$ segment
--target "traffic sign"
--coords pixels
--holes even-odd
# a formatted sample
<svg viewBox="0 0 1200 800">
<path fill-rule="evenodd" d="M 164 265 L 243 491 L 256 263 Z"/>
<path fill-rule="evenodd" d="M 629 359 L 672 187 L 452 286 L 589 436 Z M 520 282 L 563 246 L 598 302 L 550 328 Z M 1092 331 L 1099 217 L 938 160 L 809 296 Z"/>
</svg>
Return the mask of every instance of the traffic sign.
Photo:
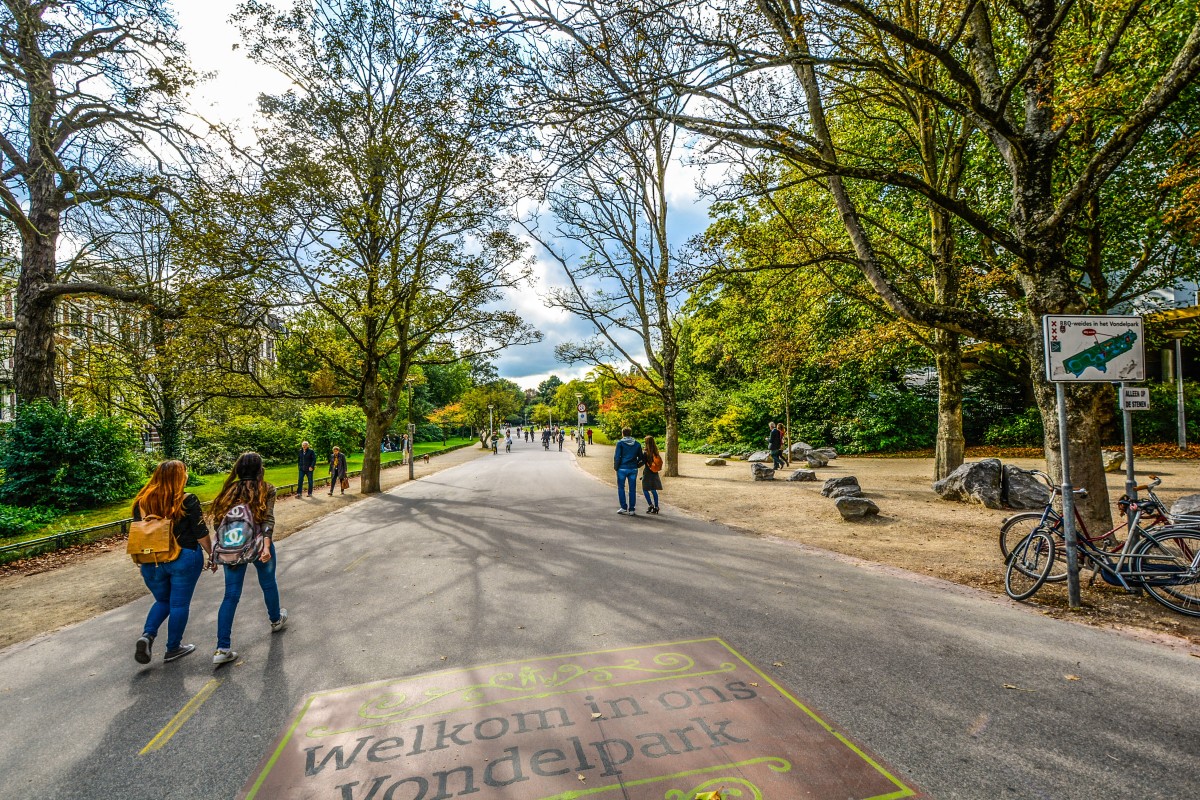
<svg viewBox="0 0 1200 800">
<path fill-rule="evenodd" d="M 1045 315 L 1043 321 L 1046 378 L 1053 382 L 1133 382 L 1145 380 L 1144 334 L 1142 318 L 1137 316 L 1096 315 Z"/>
<path fill-rule="evenodd" d="M 587 425 L 587 412 L 580 412 L 578 415 L 578 425 Z"/>
<path fill-rule="evenodd" d="M 1120 396 L 1121 402 L 1121 411 L 1128 411 L 1149 410 L 1150 406 L 1150 396 L 1148 388 L 1132 387 L 1122 387 Z"/>
<path fill-rule="evenodd" d="M 585 402 L 580 402 L 577 407 L 577 411 L 580 413 L 585 413 L 587 410 L 587 406 Z"/>
</svg>

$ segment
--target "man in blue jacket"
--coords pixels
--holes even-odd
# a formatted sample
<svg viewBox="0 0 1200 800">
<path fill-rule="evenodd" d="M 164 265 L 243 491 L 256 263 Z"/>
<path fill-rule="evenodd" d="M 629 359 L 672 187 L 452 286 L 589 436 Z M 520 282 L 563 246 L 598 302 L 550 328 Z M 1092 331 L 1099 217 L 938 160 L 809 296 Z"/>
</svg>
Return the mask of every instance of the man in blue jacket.
<svg viewBox="0 0 1200 800">
<path fill-rule="evenodd" d="M 636 485 L 638 470 L 645 462 L 641 444 L 633 438 L 631 428 L 625 426 L 622 430 L 622 437 L 617 443 L 614 456 L 614 465 L 617 475 L 618 496 L 621 508 L 618 513 L 624 515 L 635 515 Z M 625 485 L 628 484 L 628 499 Z"/>
<path fill-rule="evenodd" d="M 297 498 L 303 497 L 303 487 L 307 476 L 308 488 L 307 496 L 312 497 L 314 474 L 316 463 L 316 453 L 310 446 L 309 442 L 303 441 L 298 456 L 298 467 L 299 477 L 296 494 Z"/>
</svg>

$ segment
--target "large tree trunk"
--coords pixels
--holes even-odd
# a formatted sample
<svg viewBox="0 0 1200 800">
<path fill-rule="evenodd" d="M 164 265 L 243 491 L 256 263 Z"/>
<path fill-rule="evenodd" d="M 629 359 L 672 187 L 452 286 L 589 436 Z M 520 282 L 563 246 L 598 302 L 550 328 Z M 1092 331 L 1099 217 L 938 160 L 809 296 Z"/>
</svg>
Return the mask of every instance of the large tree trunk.
<svg viewBox="0 0 1200 800">
<path fill-rule="evenodd" d="M 158 427 L 159 431 L 161 453 L 164 460 L 181 458 L 182 452 L 182 426 L 174 393 L 165 387 L 161 396 L 162 404 L 161 416 Z"/>
<path fill-rule="evenodd" d="M 372 414 L 368 412 L 362 469 L 360 477 L 360 493 L 365 494 L 379 493 L 381 489 L 380 482 L 381 458 L 381 444 L 384 435 L 391 424 L 392 420 L 390 416 L 378 414 Z"/>
<path fill-rule="evenodd" d="M 1112 517 L 1101 452 L 1102 430 L 1105 418 L 1103 407 L 1114 402 L 1112 385 L 1103 383 L 1069 383 L 1065 387 L 1068 433 L 1068 452 L 1071 482 L 1075 488 L 1088 488 L 1089 498 L 1077 505 L 1091 536 L 1109 530 L 1112 526 Z M 1043 341 L 1040 334 L 1030 338 L 1031 374 L 1035 397 L 1043 422 L 1045 434 L 1044 447 L 1048 471 L 1059 485 L 1062 481 L 1062 467 L 1056 394 L 1055 386 L 1046 380 L 1044 373 Z"/>
<path fill-rule="evenodd" d="M 22 403 L 41 398 L 57 401 L 58 393 L 55 372 L 56 351 L 54 322 L 55 299 L 42 293 L 42 286 L 55 282 L 57 274 L 56 249 L 60 221 L 57 212 L 44 208 L 34 208 L 30 215 L 31 221 L 38 226 L 39 234 L 23 236 L 21 270 L 17 283 L 15 316 L 16 328 L 13 357 L 13 376 L 18 402 Z"/>
<path fill-rule="evenodd" d="M 664 445 L 665 452 L 664 465 L 664 475 L 671 477 L 679 477 L 679 412 L 673 375 L 663 375 L 664 410 L 666 425 L 666 431 Z"/>
<path fill-rule="evenodd" d="M 935 481 L 944 478 L 963 463 L 965 447 L 962 416 L 963 374 L 961 349 L 958 335 L 943 331 L 936 331 L 934 351 L 939 384 L 938 417 L 935 457 Z"/>
</svg>

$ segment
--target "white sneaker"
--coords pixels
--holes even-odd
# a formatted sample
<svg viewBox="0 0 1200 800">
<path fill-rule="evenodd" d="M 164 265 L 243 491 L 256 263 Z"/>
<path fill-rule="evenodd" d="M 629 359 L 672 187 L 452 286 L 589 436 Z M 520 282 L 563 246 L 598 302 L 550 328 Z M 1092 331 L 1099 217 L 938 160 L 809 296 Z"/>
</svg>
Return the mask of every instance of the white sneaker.
<svg viewBox="0 0 1200 800">
<path fill-rule="evenodd" d="M 213 665 L 220 665 L 234 661 L 238 658 L 237 651 L 217 649 L 213 657 Z"/>
<path fill-rule="evenodd" d="M 270 622 L 272 633 L 284 630 L 287 624 L 288 618 L 288 613 L 286 608 L 280 608 L 280 617 L 278 620 Z"/>
</svg>

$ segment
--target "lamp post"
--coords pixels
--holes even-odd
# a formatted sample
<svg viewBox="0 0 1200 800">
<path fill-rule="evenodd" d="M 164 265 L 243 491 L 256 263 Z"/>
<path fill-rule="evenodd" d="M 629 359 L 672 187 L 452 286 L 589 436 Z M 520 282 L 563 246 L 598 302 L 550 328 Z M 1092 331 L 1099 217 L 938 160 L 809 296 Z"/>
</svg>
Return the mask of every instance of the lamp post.
<svg viewBox="0 0 1200 800">
<path fill-rule="evenodd" d="M 406 445 L 407 452 L 402 456 L 407 458 L 409 469 L 409 481 L 414 480 L 415 476 L 414 471 L 413 444 L 415 429 L 412 420 L 412 387 L 415 380 L 412 376 L 407 376 L 405 381 L 408 392 L 408 402 L 407 447 Z"/>
<path fill-rule="evenodd" d="M 1187 331 L 1181 330 L 1165 331 L 1165 335 L 1175 340 L 1174 363 L 1174 369 L 1176 382 L 1177 404 L 1177 442 L 1180 450 L 1187 450 L 1186 420 L 1184 398 L 1184 391 L 1182 371 L 1182 338 L 1187 335 Z"/>
<path fill-rule="evenodd" d="M 582 402 L 582 394 L 577 392 L 575 395 L 577 402 L 577 408 Z M 577 419 L 576 434 L 576 439 L 578 439 L 580 432 L 580 425 Z M 586 412 L 578 412 L 582 414 Z"/>
<path fill-rule="evenodd" d="M 489 404 L 488 408 L 489 410 L 489 444 L 491 444 L 494 437 L 493 413 L 494 405 Z"/>
</svg>

